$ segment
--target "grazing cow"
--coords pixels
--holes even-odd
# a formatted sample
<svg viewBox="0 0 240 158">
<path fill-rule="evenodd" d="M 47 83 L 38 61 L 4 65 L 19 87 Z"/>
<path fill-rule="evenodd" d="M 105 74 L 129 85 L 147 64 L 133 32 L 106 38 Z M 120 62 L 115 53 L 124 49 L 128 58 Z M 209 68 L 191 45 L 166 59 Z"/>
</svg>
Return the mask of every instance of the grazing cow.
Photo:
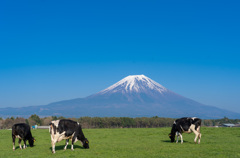
<svg viewBox="0 0 240 158">
<path fill-rule="evenodd" d="M 77 122 L 71 120 L 63 119 L 61 120 L 50 121 L 52 122 L 48 125 L 50 125 L 50 129 L 52 148 L 52 152 L 55 153 L 55 145 L 56 143 L 62 141 L 60 140 L 66 139 L 66 144 L 64 148 L 64 150 L 66 150 L 68 143 L 69 139 L 73 140 L 72 141 L 71 150 L 75 150 L 73 148 L 74 143 L 79 140 L 81 141 L 84 148 L 89 148 L 89 141 L 85 137 L 82 130 L 81 125 Z"/>
<path fill-rule="evenodd" d="M 175 135 L 177 135 L 177 139 L 176 143 L 178 143 L 178 139 L 179 135 L 181 139 L 181 143 L 183 143 L 182 133 L 189 133 L 194 132 L 195 136 L 194 142 L 197 143 L 197 138 L 198 140 L 198 144 L 200 144 L 201 135 L 200 130 L 201 123 L 201 119 L 194 117 L 193 118 L 187 117 L 183 117 L 185 118 L 181 118 L 174 121 L 171 132 L 169 135 L 171 142 L 174 142 L 175 140 Z"/>
<path fill-rule="evenodd" d="M 30 130 L 30 126 L 28 124 L 22 123 L 17 123 L 19 124 L 14 124 L 12 127 L 12 134 L 13 146 L 13 150 L 15 150 L 15 138 L 19 138 L 19 141 L 18 141 L 20 149 L 22 149 L 21 142 L 22 138 L 24 142 L 24 144 L 23 148 L 25 149 L 27 147 L 26 144 L 26 140 L 28 140 L 30 147 L 33 147 L 34 141 L 35 141 L 34 136 L 33 138 Z"/>
</svg>

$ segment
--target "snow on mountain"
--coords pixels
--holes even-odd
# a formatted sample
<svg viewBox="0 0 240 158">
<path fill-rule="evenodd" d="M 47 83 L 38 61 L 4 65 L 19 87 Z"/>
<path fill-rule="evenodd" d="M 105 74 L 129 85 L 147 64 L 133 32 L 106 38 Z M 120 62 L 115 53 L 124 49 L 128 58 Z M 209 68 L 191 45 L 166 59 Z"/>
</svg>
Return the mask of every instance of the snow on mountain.
<svg viewBox="0 0 240 158">
<path fill-rule="evenodd" d="M 162 93 L 166 91 L 167 91 L 167 89 L 158 83 L 143 75 L 130 75 L 121 80 L 115 84 L 99 92 L 98 94 L 113 93 L 121 92 L 122 93 L 131 93 L 135 92 L 139 93 L 149 91 L 147 90 L 156 91 Z"/>
</svg>

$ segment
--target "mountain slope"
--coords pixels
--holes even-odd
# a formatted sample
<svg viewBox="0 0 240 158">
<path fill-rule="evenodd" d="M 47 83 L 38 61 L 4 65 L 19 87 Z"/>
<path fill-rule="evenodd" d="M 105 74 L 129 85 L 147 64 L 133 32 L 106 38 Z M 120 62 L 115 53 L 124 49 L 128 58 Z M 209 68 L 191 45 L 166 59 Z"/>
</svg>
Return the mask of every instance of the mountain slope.
<svg viewBox="0 0 240 158">
<path fill-rule="evenodd" d="M 169 90 L 158 83 L 143 75 L 134 75 L 132 76 L 128 76 L 115 84 L 93 95 L 87 97 L 57 102 L 42 106 L 37 106 L 18 108 L 8 108 L 0 109 L 1 116 L 22 116 L 27 117 L 30 115 L 35 113 L 41 116 L 49 116 L 55 115 L 59 116 L 72 117 L 88 116 L 113 117 L 113 116 L 120 117 L 126 116 L 127 117 L 148 117 L 155 116 L 176 118 L 186 116 L 194 116 L 202 118 L 221 118 L 225 117 L 234 118 L 239 118 L 240 114 L 221 109 L 211 106 L 207 106 L 179 95 Z"/>
</svg>

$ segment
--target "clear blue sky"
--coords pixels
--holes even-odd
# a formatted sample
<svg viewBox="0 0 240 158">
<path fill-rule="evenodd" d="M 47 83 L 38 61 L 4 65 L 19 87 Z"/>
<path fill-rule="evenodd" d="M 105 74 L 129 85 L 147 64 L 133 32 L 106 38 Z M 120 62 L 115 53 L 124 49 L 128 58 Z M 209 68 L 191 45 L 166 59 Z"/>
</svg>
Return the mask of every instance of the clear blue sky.
<svg viewBox="0 0 240 158">
<path fill-rule="evenodd" d="M 240 1 L 211 1 L 207 0 L 201 1 L 180 1 L 176 0 L 170 1 L 144 1 L 140 0 L 102 1 L 70 1 L 25 0 L 21 1 L 0 1 L 0 107 L 15 107 L 37 105 L 44 105 L 52 102 L 89 96 L 102 90 L 129 75 L 144 74 L 172 91 L 201 103 L 240 112 L 240 16 Z"/>
</svg>

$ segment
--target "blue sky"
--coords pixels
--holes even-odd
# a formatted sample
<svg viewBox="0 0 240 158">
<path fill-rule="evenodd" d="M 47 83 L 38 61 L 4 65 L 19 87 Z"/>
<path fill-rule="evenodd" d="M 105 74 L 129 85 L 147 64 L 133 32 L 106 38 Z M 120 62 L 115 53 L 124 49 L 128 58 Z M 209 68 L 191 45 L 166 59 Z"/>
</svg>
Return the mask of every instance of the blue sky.
<svg viewBox="0 0 240 158">
<path fill-rule="evenodd" d="M 169 89 L 179 94 L 204 104 L 211 105 L 237 112 L 240 112 L 240 98 L 239 94 L 240 84 L 240 20 L 239 1 L 180 1 L 115 1 L 48 1 L 44 0 L 28 1 L 0 1 L 0 107 L 15 107 L 37 105 L 44 105 L 52 102 L 89 96 L 102 90 L 129 75 L 144 74 Z"/>
</svg>

